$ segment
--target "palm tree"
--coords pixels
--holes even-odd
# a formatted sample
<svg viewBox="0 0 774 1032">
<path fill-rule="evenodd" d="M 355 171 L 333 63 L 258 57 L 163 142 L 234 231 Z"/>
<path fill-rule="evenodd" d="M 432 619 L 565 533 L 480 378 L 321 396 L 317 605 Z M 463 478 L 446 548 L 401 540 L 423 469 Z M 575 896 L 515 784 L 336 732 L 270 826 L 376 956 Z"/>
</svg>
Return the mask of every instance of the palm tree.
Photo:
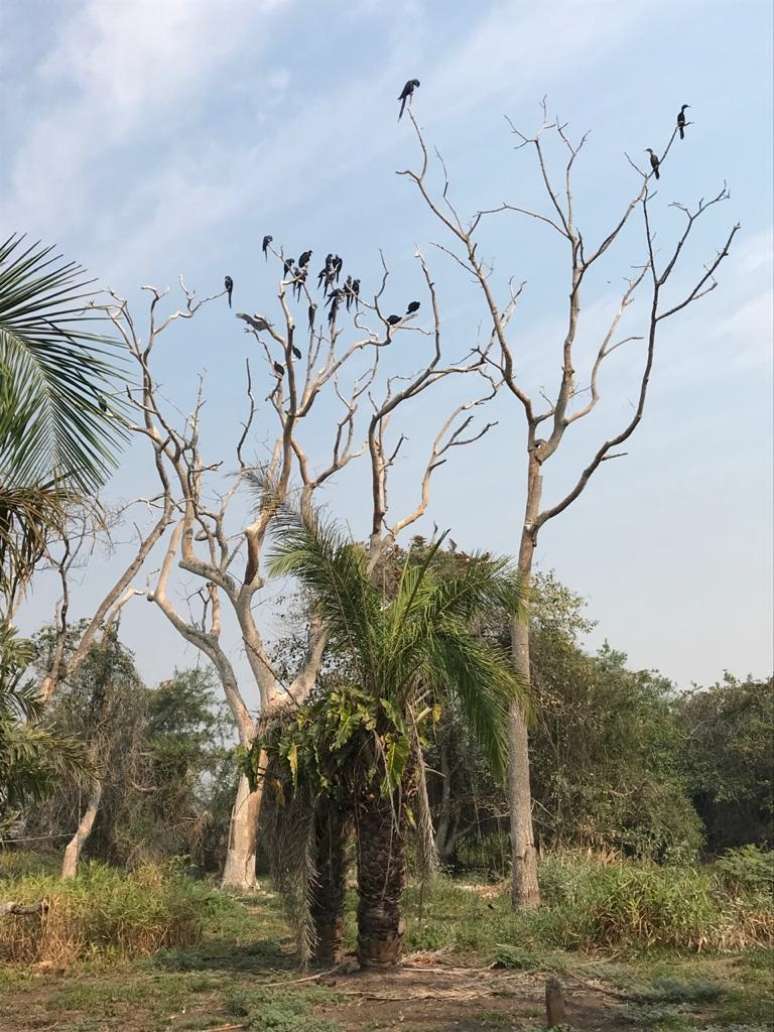
<svg viewBox="0 0 774 1032">
<path fill-rule="evenodd" d="M 507 713 L 520 688 L 503 648 L 477 634 L 473 623 L 494 609 L 516 610 L 518 593 L 506 561 L 474 556 L 463 568 L 437 576 L 435 560 L 439 542 L 417 561 L 409 552 L 389 597 L 377 586 L 369 568 L 367 552 L 318 515 L 280 510 L 274 521 L 275 546 L 270 568 L 273 575 L 294 575 L 310 593 L 327 629 L 329 647 L 349 672 L 349 680 L 319 694 L 261 742 L 288 769 L 296 796 L 302 794 L 311 802 L 315 816 L 309 825 L 312 841 L 325 843 L 329 853 L 317 867 L 310 902 L 312 913 L 325 920 L 316 935 L 330 947 L 337 934 L 336 917 L 324 900 L 343 897 L 340 834 L 350 813 L 357 835 L 358 895 L 358 957 L 362 967 L 392 966 L 399 961 L 402 937 L 400 903 L 406 872 L 405 846 L 414 789 L 415 741 L 439 714 L 440 701 L 453 692 L 498 777 L 505 773 L 507 750 Z"/>
<path fill-rule="evenodd" d="M 120 383 L 118 370 L 109 357 L 116 344 L 96 331 L 104 318 L 94 303 L 96 295 L 82 268 L 38 243 L 26 245 L 23 237 L 13 235 L 0 244 L 0 591 L 11 600 L 30 574 L 43 549 L 49 528 L 55 528 L 65 517 L 68 504 L 101 486 L 114 464 L 116 449 L 123 436 L 118 418 L 122 405 L 113 398 Z"/>
</svg>

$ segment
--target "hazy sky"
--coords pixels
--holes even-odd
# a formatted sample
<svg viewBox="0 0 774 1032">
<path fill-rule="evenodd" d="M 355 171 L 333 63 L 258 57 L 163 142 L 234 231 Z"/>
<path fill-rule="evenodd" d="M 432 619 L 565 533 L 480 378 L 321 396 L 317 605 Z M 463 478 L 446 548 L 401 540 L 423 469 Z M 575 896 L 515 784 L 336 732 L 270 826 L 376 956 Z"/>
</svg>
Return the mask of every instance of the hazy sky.
<svg viewBox="0 0 774 1032">
<path fill-rule="evenodd" d="M 647 415 L 621 460 L 605 464 L 579 502 L 542 532 L 538 562 L 586 597 L 598 628 L 591 645 L 606 637 L 638 666 L 655 666 L 682 686 L 717 679 L 723 670 L 764 675 L 771 670 L 772 534 L 772 28 L 770 0 L 495 3 L 352 0 L 344 6 L 301 0 L 7 0 L 0 5 L 0 220 L 3 226 L 54 242 L 135 304 L 140 284 L 174 285 L 180 272 L 202 294 L 219 290 L 226 272 L 235 278 L 235 309 L 270 311 L 277 283 L 257 251 L 266 231 L 292 255 L 312 247 L 314 268 L 327 251 L 337 251 L 369 291 L 378 282 L 380 247 L 393 273 L 386 306 L 394 310 L 424 293 L 413 254 L 421 246 L 438 285 L 448 354 L 460 353 L 485 321 L 480 297 L 431 242 L 445 241 L 406 179 L 393 174 L 417 162 L 411 124 L 396 121 L 398 91 L 409 76 L 422 80 L 413 110 L 448 165 L 455 201 L 464 214 L 501 203 L 542 204 L 530 154 L 517 150 L 503 115 L 530 132 L 539 126 L 542 95 L 575 135 L 592 130 L 578 168 L 576 212 L 590 239 L 599 236 L 636 185 L 623 151 L 643 160 L 645 147 L 663 148 L 680 104 L 689 102 L 693 124 L 665 170 L 654 206 L 659 245 L 666 251 L 682 221 L 669 202 L 694 203 L 728 183 L 732 196 L 701 224 L 673 288 L 676 298 L 715 253 L 736 220 L 743 224 L 716 291 L 666 327 L 660 339 Z M 497 429 L 437 473 L 428 521 L 448 527 L 463 547 L 513 551 L 523 515 L 523 428 L 518 408 L 503 396 L 493 408 Z M 500 297 L 509 276 L 528 282 L 511 337 L 529 388 L 554 390 L 566 310 L 567 256 L 547 228 L 508 216 L 492 222 L 481 240 Z M 206 456 L 231 462 L 242 411 L 242 371 L 251 340 L 221 302 L 165 340 L 157 365 L 166 396 L 187 411 L 199 370 L 207 372 Z M 545 468 L 546 501 L 560 497 L 607 433 L 626 420 L 635 397 L 643 346 L 634 343 L 613 357 L 603 377 L 600 409 Z M 196 659 L 155 608 L 138 601 L 126 611 L 122 629 L 149 680 Z M 643 254 L 641 237 L 632 232 L 585 288 L 586 321 L 579 336 L 578 380 L 587 380 L 595 333 L 614 307 L 618 283 Z M 452 396 L 440 393 L 414 405 L 403 428 L 409 437 L 392 489 L 395 515 L 414 505 L 419 470 Z M 325 492 L 325 502 L 360 534 L 368 527 L 368 473 L 362 463 Z M 151 490 L 146 452 L 138 443 L 126 457 L 107 495 L 127 499 Z M 87 613 L 116 560 L 95 559 L 82 574 L 73 609 Z M 45 576 L 19 618 L 25 631 L 49 618 L 55 596 Z M 411 350 L 430 347 L 418 335 L 405 335 L 395 368 L 416 369 Z M 261 412 L 253 445 L 256 456 L 269 438 L 271 419 Z M 229 627 L 227 648 L 242 670 L 240 643 Z M 314 457 L 323 457 L 317 430 L 308 441 Z M 635 306 L 626 333 L 643 332 Z M 265 626 L 277 629 L 267 603 L 260 614 Z M 180 601 L 192 585 L 181 580 L 174 591 Z"/>
</svg>

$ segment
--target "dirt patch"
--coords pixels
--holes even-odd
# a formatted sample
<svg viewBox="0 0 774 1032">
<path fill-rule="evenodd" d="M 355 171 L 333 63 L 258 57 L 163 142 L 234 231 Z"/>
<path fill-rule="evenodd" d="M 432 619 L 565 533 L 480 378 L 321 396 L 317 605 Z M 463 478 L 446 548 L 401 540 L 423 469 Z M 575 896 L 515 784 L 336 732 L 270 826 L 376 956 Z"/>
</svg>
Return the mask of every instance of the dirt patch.
<svg viewBox="0 0 774 1032">
<path fill-rule="evenodd" d="M 317 1008 L 318 1015 L 337 1021 L 348 1032 L 374 1032 L 399 1028 L 425 1032 L 481 1032 L 499 1029 L 539 1029 L 545 1027 L 545 975 L 532 972 L 506 972 L 489 969 L 463 968 L 411 963 L 392 973 L 358 973 L 325 979 L 324 984 L 346 1000 Z M 579 986 L 569 978 L 564 986 L 568 1022 L 577 1030 L 620 1030 L 623 1003 L 598 990 Z"/>
</svg>

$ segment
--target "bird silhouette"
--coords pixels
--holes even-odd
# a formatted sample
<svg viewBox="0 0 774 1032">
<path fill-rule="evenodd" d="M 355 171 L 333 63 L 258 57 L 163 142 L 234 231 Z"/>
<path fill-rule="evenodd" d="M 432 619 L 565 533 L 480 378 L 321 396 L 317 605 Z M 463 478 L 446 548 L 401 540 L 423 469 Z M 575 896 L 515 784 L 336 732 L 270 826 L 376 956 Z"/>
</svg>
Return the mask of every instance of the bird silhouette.
<svg viewBox="0 0 774 1032">
<path fill-rule="evenodd" d="M 397 315 L 391 314 L 393 315 L 388 316 L 386 321 L 389 325 L 394 326 L 401 322 L 401 317 Z"/>
<path fill-rule="evenodd" d="M 228 296 L 228 302 L 230 309 L 232 304 L 233 281 L 231 277 L 227 275 L 224 280 L 224 286 Z"/>
<path fill-rule="evenodd" d="M 410 79 L 405 84 L 401 93 L 398 98 L 401 103 L 399 114 L 399 120 L 401 119 L 407 102 L 413 95 L 415 89 L 420 86 L 420 81 L 417 79 Z"/>
<path fill-rule="evenodd" d="M 237 318 L 242 320 L 248 324 L 248 326 L 257 332 L 265 331 L 270 328 L 270 324 L 265 318 L 258 314 L 251 316 L 245 313 L 239 312 L 235 314 Z"/>
<path fill-rule="evenodd" d="M 344 294 L 346 301 L 346 308 L 349 312 L 354 295 L 352 291 L 352 285 L 353 281 L 351 275 L 348 275 L 345 281 L 344 288 Z"/>
<path fill-rule="evenodd" d="M 262 250 L 264 254 L 266 262 L 268 259 L 268 248 L 273 239 L 272 235 L 264 235 L 262 242 Z"/>
<path fill-rule="evenodd" d="M 99 407 L 103 413 L 108 413 L 108 407 L 106 399 L 100 394 L 98 397 L 98 403 Z"/>
<path fill-rule="evenodd" d="M 295 260 L 293 258 L 289 258 L 284 261 L 283 266 L 283 275 L 286 276 L 291 269 L 293 265 Z"/>
<path fill-rule="evenodd" d="M 295 346 L 291 344 L 291 350 L 294 356 L 298 360 L 302 360 L 302 352 Z"/>
<path fill-rule="evenodd" d="M 333 270 L 335 274 L 335 279 L 338 284 L 339 278 L 342 268 L 343 264 L 343 259 L 339 256 L 335 254 L 333 264 Z"/>
<path fill-rule="evenodd" d="M 686 122 L 685 109 L 691 106 L 687 104 L 683 104 L 677 116 L 677 125 L 681 139 L 685 139 L 685 133 L 684 133 Z"/>
<path fill-rule="evenodd" d="M 355 278 L 352 282 L 351 290 L 353 295 L 356 308 L 358 308 L 360 287 L 360 280 Z"/>
<path fill-rule="evenodd" d="M 336 289 L 330 292 L 327 303 L 329 306 L 328 321 L 331 326 L 334 324 L 336 317 L 341 294 L 341 289 Z"/>
<path fill-rule="evenodd" d="M 416 301 L 412 301 L 407 308 L 407 314 L 414 314 L 419 310 L 420 306 L 420 302 Z"/>
<path fill-rule="evenodd" d="M 315 317 L 317 306 L 315 303 L 310 303 L 308 310 L 308 320 L 309 330 L 312 331 L 314 330 Z"/>
<path fill-rule="evenodd" d="M 654 174 L 656 179 L 660 179 L 659 165 L 660 167 L 660 161 L 657 155 L 653 152 L 651 148 L 646 148 L 646 152 L 650 153 L 650 163 Z"/>
<path fill-rule="evenodd" d="M 285 367 L 280 363 L 274 360 L 273 364 L 273 368 L 278 377 L 283 377 L 285 373 Z"/>
<path fill-rule="evenodd" d="M 307 250 L 302 253 L 300 257 L 298 262 L 299 268 L 305 268 L 311 258 L 313 251 L 311 250 Z"/>
</svg>

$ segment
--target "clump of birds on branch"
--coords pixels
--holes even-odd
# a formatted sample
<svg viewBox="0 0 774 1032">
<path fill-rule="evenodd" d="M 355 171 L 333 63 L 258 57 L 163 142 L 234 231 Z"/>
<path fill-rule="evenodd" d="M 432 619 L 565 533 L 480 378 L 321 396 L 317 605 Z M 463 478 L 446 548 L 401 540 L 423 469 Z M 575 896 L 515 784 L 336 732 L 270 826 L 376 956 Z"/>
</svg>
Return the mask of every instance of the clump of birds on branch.
<svg viewBox="0 0 774 1032">
<path fill-rule="evenodd" d="M 349 312 L 353 305 L 358 312 L 361 280 L 348 274 L 343 284 L 339 287 L 344 260 L 337 254 L 329 252 L 317 276 L 317 289 L 323 291 L 323 304 L 328 309 L 327 321 L 332 334 L 334 329 L 341 304 Z M 294 300 L 299 301 L 305 288 L 313 251 L 309 249 L 302 252 L 298 260 L 277 255 L 283 263 L 283 280 L 289 280 Z M 386 326 L 386 343 L 391 342 L 391 331 L 420 310 L 420 301 L 411 301 L 404 315 L 391 314 L 384 319 Z M 245 331 L 259 333 L 271 330 L 271 325 L 265 317 L 257 313 L 253 315 L 238 311 L 235 316 L 246 323 Z M 407 81 L 397 99 L 400 103 L 398 121 L 402 118 L 407 105 L 411 107 L 416 89 L 420 87 L 420 80 L 413 78 Z M 685 139 L 685 129 L 689 124 L 685 112 L 691 106 L 683 103 L 677 115 L 675 129 L 681 140 Z M 660 177 L 661 157 L 651 148 L 647 148 L 652 174 L 658 181 Z M 307 312 L 309 334 L 314 334 L 318 304 L 310 299 Z M 261 249 L 266 262 L 272 249 L 273 235 L 267 234 L 262 237 Z M 232 277 L 227 275 L 224 281 L 224 291 L 231 308 L 234 283 Z M 273 372 L 281 380 L 287 370 L 279 361 L 273 361 Z M 298 361 L 302 358 L 301 350 L 291 343 L 290 352 Z"/>
</svg>

